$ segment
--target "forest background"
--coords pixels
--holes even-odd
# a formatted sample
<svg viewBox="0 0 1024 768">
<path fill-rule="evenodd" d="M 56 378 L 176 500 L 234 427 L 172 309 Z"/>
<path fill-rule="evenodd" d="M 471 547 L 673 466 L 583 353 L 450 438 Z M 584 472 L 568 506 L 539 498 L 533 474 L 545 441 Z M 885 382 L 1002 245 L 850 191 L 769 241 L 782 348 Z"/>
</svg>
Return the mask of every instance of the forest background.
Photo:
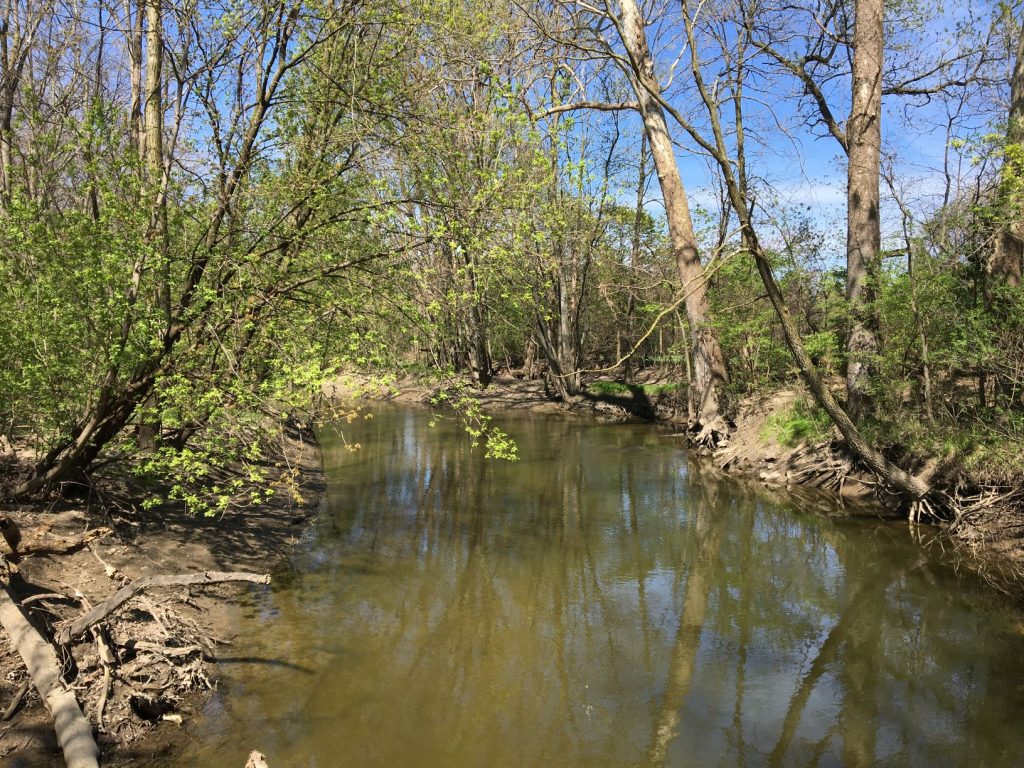
<svg viewBox="0 0 1024 768">
<path fill-rule="evenodd" d="M 0 21 L 0 423 L 7 500 L 80 491 L 110 467 L 126 467 L 152 490 L 150 504 L 178 501 L 203 514 L 259 503 L 291 482 L 268 460 L 278 431 L 340 371 L 357 370 L 379 377 L 414 374 L 486 388 L 499 371 L 546 379 L 553 396 L 571 402 L 601 377 L 630 385 L 645 367 L 670 371 L 694 445 L 712 448 L 727 440 L 742 399 L 803 380 L 807 393 L 777 427 L 800 438 L 832 438 L 915 513 L 947 518 L 970 493 L 1019 488 L 1024 460 L 1024 291 L 1021 287 L 1024 175 L 1024 52 L 1019 5 L 956 0 L 941 7 L 912 0 L 713 0 L 647 3 L 490 0 L 337 0 L 310 2 L 9 0 Z M 501 434 L 477 414 L 469 424 L 497 455 L 509 455 Z"/>
</svg>

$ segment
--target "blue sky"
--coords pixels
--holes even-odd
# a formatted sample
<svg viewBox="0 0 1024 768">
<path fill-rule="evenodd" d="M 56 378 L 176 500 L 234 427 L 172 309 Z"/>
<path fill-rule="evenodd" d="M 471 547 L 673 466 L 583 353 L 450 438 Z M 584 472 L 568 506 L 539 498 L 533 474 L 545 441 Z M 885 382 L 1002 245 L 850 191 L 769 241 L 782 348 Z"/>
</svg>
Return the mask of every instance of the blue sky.
<svg viewBox="0 0 1024 768">
<path fill-rule="evenodd" d="M 774 189 L 783 214 L 803 208 L 817 225 L 834 233 L 832 246 L 841 252 L 845 228 L 845 157 L 839 144 L 821 126 L 811 127 L 805 117 L 813 113 L 800 98 L 802 88 L 793 76 L 772 73 L 753 78 L 745 96 L 745 118 L 748 128 L 748 166 L 751 176 L 764 180 Z M 951 104 L 937 97 L 912 99 L 901 96 L 886 96 L 883 107 L 883 151 L 894 157 L 901 193 L 912 209 L 923 216 L 940 204 L 945 184 L 942 168 L 947 141 L 946 128 Z M 895 71 L 924 72 L 956 48 L 958 37 L 985 35 L 996 7 L 995 3 L 953 0 L 940 8 L 917 6 L 906 0 L 888 15 L 887 66 Z M 694 153 L 692 142 L 670 118 L 670 130 L 678 144 L 677 158 L 692 204 L 712 208 L 717 205 L 714 178 L 708 160 Z M 681 52 L 677 3 L 659 2 L 648 4 L 648 14 L 660 10 L 666 15 L 647 30 L 663 82 Z M 954 136 L 975 140 L 991 130 L 1003 116 L 998 85 L 976 94 L 961 108 Z M 684 53 L 665 96 L 694 122 L 701 119 L 686 68 L 689 54 Z M 844 121 L 849 108 L 849 77 L 840 76 L 825 88 L 836 119 Z M 883 234 L 893 235 L 899 231 L 900 216 L 883 181 Z M 703 70 L 709 83 L 723 67 L 712 59 Z M 994 62 L 990 73 L 1009 75 L 1006 59 Z M 972 151 L 968 146 L 959 170 L 968 175 L 974 171 L 968 158 Z M 997 59 L 1003 48 L 991 45 L 985 48 L 991 58 Z M 640 121 L 630 119 L 631 131 L 639 137 Z M 650 192 L 652 203 L 660 195 L 654 182 Z M 801 54 L 798 40 L 787 53 Z M 631 198 L 629 190 L 621 190 L 625 198 Z M 711 60 L 710 49 L 701 52 Z"/>
</svg>

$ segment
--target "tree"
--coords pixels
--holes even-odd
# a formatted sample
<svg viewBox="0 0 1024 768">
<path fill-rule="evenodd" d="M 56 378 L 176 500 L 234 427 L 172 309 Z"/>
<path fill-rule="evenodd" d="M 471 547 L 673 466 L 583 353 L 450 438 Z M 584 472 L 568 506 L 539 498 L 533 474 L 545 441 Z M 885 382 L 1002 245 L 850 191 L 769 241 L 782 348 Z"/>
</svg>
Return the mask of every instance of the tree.
<svg viewBox="0 0 1024 768">
<path fill-rule="evenodd" d="M 375 63 L 383 50 L 362 46 L 384 30 L 385 8 L 335 9 L 323 14 L 284 2 L 259 3 L 216 25 L 206 9 L 193 6 L 170 8 L 153 0 L 145 7 L 145 56 L 130 42 L 127 66 L 133 74 L 128 108 L 119 112 L 112 98 L 90 122 L 82 112 L 52 115 L 54 132 L 72 122 L 91 132 L 62 165 L 47 166 L 37 185 L 45 194 L 15 184 L 5 216 L 4 312 L 21 340 L 6 363 L 3 411 L 35 420 L 41 403 L 22 408 L 55 382 L 51 414 L 39 415 L 34 437 L 42 443 L 37 463 L 9 492 L 18 498 L 82 480 L 100 454 L 134 422 L 147 401 L 163 415 L 143 417 L 170 428 L 167 462 L 180 461 L 184 444 L 240 406 L 258 410 L 272 380 L 303 378 L 293 367 L 287 317 L 300 328 L 294 309 L 307 303 L 314 318 L 328 297 L 325 289 L 350 267 L 393 255 L 399 248 L 380 223 L 365 218 L 381 195 L 371 182 L 374 144 L 386 135 L 378 121 L 376 140 L 363 131 L 362 113 L 372 104 L 385 109 L 378 85 L 392 71 Z M 65 202 L 83 197 L 76 184 L 82 174 L 98 183 L 99 216 Z M 143 61 L 141 138 L 133 139 L 136 62 Z M 119 63 L 106 61 L 106 93 L 117 94 Z M 83 78 L 67 85 L 87 94 L 75 104 L 93 102 L 94 87 Z M 42 151 L 44 143 L 27 134 L 21 156 Z M 374 78 L 351 78 L 358 66 L 377 73 Z"/>
<path fill-rule="evenodd" d="M 697 14 L 688 1 L 684 0 L 682 21 L 687 48 L 690 72 L 698 95 L 706 113 L 711 136 L 706 136 L 680 112 L 659 99 L 661 103 L 688 135 L 714 159 L 740 227 L 743 247 L 753 258 L 770 301 L 779 319 L 787 345 L 800 372 L 816 401 L 832 420 L 857 456 L 890 487 L 915 502 L 923 498 L 930 490 L 928 483 L 896 466 L 867 441 L 824 383 L 806 349 L 774 275 L 768 254 L 762 245 L 752 212 L 746 170 L 743 85 L 746 67 L 741 54 L 731 70 L 737 75 L 727 91 L 707 87 L 701 66 L 703 47 L 698 39 Z M 723 126 L 723 107 L 726 103 L 732 109 L 735 138 L 730 152 Z M 739 38 L 738 51 L 745 51 L 742 15 L 733 25 Z M 717 37 L 719 44 L 728 44 L 729 37 Z"/>
<path fill-rule="evenodd" d="M 1024 227 L 1021 220 L 1020 189 L 1024 172 L 1024 25 L 1022 25 L 1017 37 L 1016 53 L 1010 80 L 1010 102 L 1007 120 L 1005 157 L 1002 171 L 1003 175 L 1001 207 L 1005 209 L 1004 221 L 995 236 L 995 242 L 988 270 L 995 283 L 1013 287 L 1021 286 L 1024 267 Z"/>
<path fill-rule="evenodd" d="M 856 0 L 853 42 L 852 97 L 846 137 L 848 150 L 847 227 L 847 298 L 850 314 L 850 327 L 847 339 L 847 410 L 854 421 L 859 420 L 870 408 L 869 382 L 879 348 L 877 316 L 873 306 L 881 259 L 880 179 L 883 55 L 883 0 Z"/>
<path fill-rule="evenodd" d="M 693 377 L 695 388 L 696 417 L 701 434 L 697 441 L 713 443 L 729 430 L 725 423 L 725 388 L 728 379 L 720 346 L 711 326 L 706 282 L 686 193 L 675 158 L 675 153 L 660 100 L 660 88 L 646 36 L 644 19 L 635 0 L 622 0 L 618 17 L 607 4 L 606 12 L 614 24 L 627 55 L 627 75 L 634 90 L 662 193 L 670 236 L 680 278 L 693 349 Z"/>
</svg>

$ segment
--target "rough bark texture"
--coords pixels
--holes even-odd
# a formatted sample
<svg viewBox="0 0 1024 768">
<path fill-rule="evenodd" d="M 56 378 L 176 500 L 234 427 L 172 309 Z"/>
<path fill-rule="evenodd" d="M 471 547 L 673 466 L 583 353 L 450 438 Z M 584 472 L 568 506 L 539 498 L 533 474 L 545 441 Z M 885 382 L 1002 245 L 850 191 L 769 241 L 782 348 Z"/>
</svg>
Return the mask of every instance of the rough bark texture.
<svg viewBox="0 0 1024 768">
<path fill-rule="evenodd" d="M 1009 219 L 997 234 L 989 267 L 990 277 L 996 282 L 1015 287 L 1021 286 L 1024 269 L 1024 223 L 1021 210 L 1015 209 L 1011 201 L 1005 201 L 1010 214 Z M 1010 83 L 1011 89 L 1007 133 L 1007 154 L 1004 166 L 1004 176 L 1015 186 L 1019 185 L 1021 175 L 1024 171 L 1024 30 L 1022 30 L 1018 42 L 1015 64 Z"/>
<path fill-rule="evenodd" d="M 879 348 L 877 319 L 873 308 L 876 278 L 879 271 L 881 243 L 879 207 L 883 41 L 883 0 L 857 0 L 855 12 L 854 49 L 851 110 L 847 130 L 849 155 L 848 176 L 847 299 L 850 307 L 851 321 L 847 345 L 847 386 L 848 410 L 855 421 L 869 409 L 868 379 Z"/>
<path fill-rule="evenodd" d="M 145 132 L 145 154 L 147 170 L 150 175 L 150 183 L 154 185 L 158 182 L 154 176 L 161 172 L 163 160 L 162 135 L 163 115 L 161 86 L 162 82 L 162 26 L 160 0 L 146 0 L 146 35 L 145 102 L 144 128 Z"/>
<path fill-rule="evenodd" d="M 676 161 L 663 110 L 657 98 L 660 91 L 647 41 L 643 19 L 635 0 L 621 0 L 621 28 L 624 45 L 633 64 L 633 80 L 645 129 L 663 197 L 671 241 L 684 292 L 686 313 L 691 333 L 693 352 L 693 370 L 697 419 L 705 429 L 721 421 L 725 405 L 722 387 L 727 381 L 727 374 L 721 349 L 710 325 L 707 288 L 687 199 Z"/>
</svg>

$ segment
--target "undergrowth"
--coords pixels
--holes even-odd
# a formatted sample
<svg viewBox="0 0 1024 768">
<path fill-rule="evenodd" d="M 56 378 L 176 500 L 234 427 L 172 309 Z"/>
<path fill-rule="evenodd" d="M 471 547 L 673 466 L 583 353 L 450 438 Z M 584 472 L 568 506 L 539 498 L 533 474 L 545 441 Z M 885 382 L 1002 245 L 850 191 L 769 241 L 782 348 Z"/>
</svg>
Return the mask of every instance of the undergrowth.
<svg viewBox="0 0 1024 768">
<path fill-rule="evenodd" d="M 760 433 L 761 438 L 766 441 L 772 439 L 787 447 L 792 447 L 801 442 L 808 441 L 816 442 L 827 439 L 831 432 L 832 424 L 827 414 L 819 408 L 801 399 L 794 402 L 788 409 L 772 415 L 766 421 Z"/>
</svg>

